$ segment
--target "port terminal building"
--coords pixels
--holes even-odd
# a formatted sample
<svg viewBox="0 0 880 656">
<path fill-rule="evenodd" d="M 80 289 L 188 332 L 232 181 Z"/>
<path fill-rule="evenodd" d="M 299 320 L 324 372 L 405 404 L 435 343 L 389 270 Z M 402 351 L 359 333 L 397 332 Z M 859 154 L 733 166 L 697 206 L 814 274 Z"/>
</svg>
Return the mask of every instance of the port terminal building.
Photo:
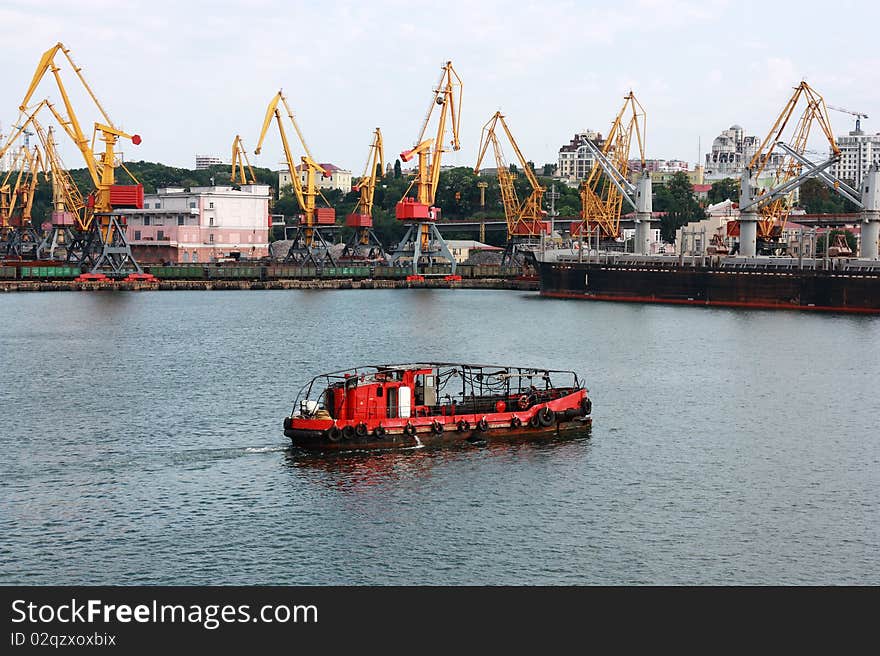
<svg viewBox="0 0 880 656">
<path fill-rule="evenodd" d="M 207 263 L 231 259 L 255 259 L 268 255 L 270 189 L 268 185 L 244 185 L 239 189 L 227 186 L 193 187 L 189 189 L 170 187 L 158 189 L 156 194 L 144 194 L 144 209 L 126 209 L 121 212 L 126 218 L 126 234 L 136 259 L 143 263 Z"/>
</svg>

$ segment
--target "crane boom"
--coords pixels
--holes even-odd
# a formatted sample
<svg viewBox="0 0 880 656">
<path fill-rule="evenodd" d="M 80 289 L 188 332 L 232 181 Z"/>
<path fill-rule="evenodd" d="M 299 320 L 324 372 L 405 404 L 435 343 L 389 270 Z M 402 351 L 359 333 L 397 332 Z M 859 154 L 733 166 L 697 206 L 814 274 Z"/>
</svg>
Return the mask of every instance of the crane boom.
<svg viewBox="0 0 880 656">
<path fill-rule="evenodd" d="M 829 144 L 832 160 L 840 157 L 840 151 L 833 134 L 824 99 L 804 81 L 800 82 L 785 105 L 765 138 L 748 164 L 748 175 L 757 180 L 767 168 L 776 145 L 785 142 L 793 153 L 787 153 L 775 172 L 773 188 L 777 190 L 800 178 L 804 165 L 798 155 L 804 154 L 813 125 L 818 124 Z M 779 236 L 782 232 L 791 209 L 794 186 L 785 194 L 774 194 L 774 199 L 767 202 L 760 202 L 759 208 L 760 218 L 757 227 L 757 238 L 766 240 Z M 802 99 L 806 106 L 798 119 L 788 140 L 783 137 Z M 747 204 L 741 201 L 741 207 Z"/>
<path fill-rule="evenodd" d="M 627 181 L 630 152 L 634 136 L 639 150 L 639 155 L 643 171 L 645 167 L 645 154 L 644 143 L 646 116 L 644 109 L 631 91 L 624 98 L 624 104 L 613 121 L 605 142 L 599 150 L 590 143 L 586 144 L 594 151 L 595 160 L 588 176 L 581 187 L 582 219 L 589 233 L 592 224 L 598 225 L 605 237 L 616 240 L 620 235 L 620 217 L 624 196 L 621 184 Z M 612 184 L 603 183 L 603 174 L 609 178 Z M 628 202 L 634 204 L 633 200 L 627 197 Z"/>
<path fill-rule="evenodd" d="M 379 176 L 378 171 L 384 171 L 384 150 L 381 130 L 377 127 L 374 132 L 374 136 L 369 151 L 363 174 L 352 188 L 360 194 L 354 213 L 371 217 L 376 184 Z"/>
<path fill-rule="evenodd" d="M 61 126 L 76 144 L 82 155 L 95 187 L 94 211 L 100 213 L 112 212 L 111 190 L 115 182 L 116 157 L 114 150 L 119 138 L 124 138 L 136 145 L 141 143 L 141 136 L 128 134 L 115 126 L 83 75 L 82 69 L 75 64 L 68 50 L 60 41 L 42 55 L 30 84 L 19 106 L 20 112 L 26 113 L 31 99 L 47 72 L 51 72 L 63 102 L 66 114 L 62 115 L 49 103 L 53 113 Z M 96 122 L 91 141 L 85 136 L 67 90 L 60 75 L 60 69 L 55 60 L 58 51 L 62 53 L 101 115 L 103 122 Z M 99 133 L 104 145 L 104 152 L 98 156 L 94 151 L 93 144 Z"/>
<path fill-rule="evenodd" d="M 508 239 L 526 236 L 532 237 L 540 235 L 543 229 L 542 221 L 546 213 L 542 209 L 542 201 L 545 190 L 540 184 L 524 157 L 507 124 L 502 113 L 498 110 L 484 126 L 482 134 L 477 163 L 474 169 L 475 174 L 479 174 L 480 167 L 491 142 L 496 160 L 497 172 L 508 230 Z M 520 204 L 514 185 L 513 177 L 505 160 L 496 131 L 499 123 L 515 153 L 521 167 L 532 189 L 530 195 Z"/>
<path fill-rule="evenodd" d="M 239 185 L 255 184 L 255 176 L 239 134 L 235 136 L 232 146 L 232 160 L 230 181 L 234 183 L 237 181 Z"/>
<path fill-rule="evenodd" d="M 451 146 L 454 151 L 460 150 L 459 132 L 462 85 L 461 79 L 453 67 L 450 60 L 443 67 L 439 83 L 433 91 L 432 101 L 422 125 L 416 144 L 413 149 L 401 152 L 401 159 L 406 163 L 414 156 L 418 156 L 418 167 L 416 176 L 404 195 L 404 199 L 415 186 L 417 203 L 424 206 L 424 217 L 402 216 L 398 213 L 398 219 L 411 220 L 415 218 L 428 218 L 428 209 L 435 201 L 437 184 L 439 179 L 444 142 L 448 119 L 451 136 Z M 425 139 L 429 125 L 436 107 L 440 107 L 434 139 Z"/>
</svg>

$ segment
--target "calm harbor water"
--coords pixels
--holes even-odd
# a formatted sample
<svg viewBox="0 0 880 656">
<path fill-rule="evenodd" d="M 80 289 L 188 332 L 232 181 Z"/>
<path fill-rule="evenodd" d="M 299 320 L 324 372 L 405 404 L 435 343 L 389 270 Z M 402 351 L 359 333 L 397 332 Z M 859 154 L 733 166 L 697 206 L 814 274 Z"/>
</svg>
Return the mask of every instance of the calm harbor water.
<svg viewBox="0 0 880 656">
<path fill-rule="evenodd" d="M 880 584 L 880 348 L 880 318 L 543 300 L 533 293 L 455 290 L 344 290 L 117 293 L 23 293 L 0 296 L 0 384 L 3 414 L 0 471 L 0 584 Z M 595 404 L 592 435 L 552 442 L 319 457 L 291 451 L 280 426 L 298 387 L 314 374 L 357 364 L 431 359 L 533 365 L 576 370 L 585 376 Z"/>
</svg>

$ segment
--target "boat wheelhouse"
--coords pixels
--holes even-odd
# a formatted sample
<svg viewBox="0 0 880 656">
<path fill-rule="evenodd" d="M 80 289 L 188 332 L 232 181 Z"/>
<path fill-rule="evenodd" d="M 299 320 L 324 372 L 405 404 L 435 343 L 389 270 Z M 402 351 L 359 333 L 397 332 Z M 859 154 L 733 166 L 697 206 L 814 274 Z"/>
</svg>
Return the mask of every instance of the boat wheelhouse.
<svg viewBox="0 0 880 656">
<path fill-rule="evenodd" d="M 558 434 L 563 431 L 582 429 L 591 424 L 591 403 L 588 392 L 575 372 L 525 367 L 454 363 L 411 363 L 358 367 L 316 376 L 299 391 L 292 414 L 284 419 L 284 432 L 296 446 L 317 449 L 340 449 L 438 444 L 469 440 L 527 437 Z"/>
</svg>

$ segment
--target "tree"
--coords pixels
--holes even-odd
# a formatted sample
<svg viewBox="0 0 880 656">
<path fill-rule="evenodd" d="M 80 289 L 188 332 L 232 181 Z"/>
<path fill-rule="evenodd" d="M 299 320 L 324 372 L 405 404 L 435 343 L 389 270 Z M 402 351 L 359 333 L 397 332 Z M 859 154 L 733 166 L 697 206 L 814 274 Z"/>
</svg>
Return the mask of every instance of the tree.
<svg viewBox="0 0 880 656">
<path fill-rule="evenodd" d="M 800 203 L 809 214 L 836 214 L 857 212 L 858 208 L 852 203 L 842 197 L 814 178 L 809 178 L 800 186 Z"/>
<path fill-rule="evenodd" d="M 655 188 L 654 193 L 653 207 L 654 211 L 667 212 L 661 219 L 661 239 L 668 243 L 673 243 L 677 229 L 690 222 L 698 221 L 705 218 L 705 213 L 699 204 L 693 193 L 693 188 L 685 172 L 676 172 L 665 184 Z"/>
<path fill-rule="evenodd" d="M 725 178 L 712 184 L 708 194 L 708 201 L 712 204 L 722 202 L 729 199 L 738 202 L 740 190 L 740 182 L 731 178 Z"/>
<path fill-rule="evenodd" d="M 393 170 L 395 179 L 399 179 L 402 175 L 402 171 L 401 164 L 399 159 L 395 159 Z"/>
<path fill-rule="evenodd" d="M 545 163 L 543 166 L 543 176 L 548 177 L 553 175 L 558 165 L 551 163 Z"/>
</svg>

